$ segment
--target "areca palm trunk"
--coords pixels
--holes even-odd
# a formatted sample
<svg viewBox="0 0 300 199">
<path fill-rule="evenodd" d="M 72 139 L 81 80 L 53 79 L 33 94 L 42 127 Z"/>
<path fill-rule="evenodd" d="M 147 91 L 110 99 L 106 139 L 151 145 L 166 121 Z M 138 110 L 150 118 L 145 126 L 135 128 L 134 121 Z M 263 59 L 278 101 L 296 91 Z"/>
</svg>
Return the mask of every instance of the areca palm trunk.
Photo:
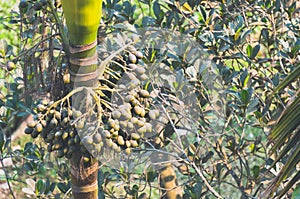
<svg viewBox="0 0 300 199">
<path fill-rule="evenodd" d="M 177 181 L 177 177 L 174 169 L 172 166 L 172 164 L 165 164 L 163 168 L 161 169 L 160 170 L 160 187 L 164 189 L 163 192 L 163 198 L 168 199 L 178 199 L 182 198 L 182 191 L 180 187 L 178 186 Z"/>
<path fill-rule="evenodd" d="M 97 32 L 102 13 L 102 0 L 62 0 L 62 4 L 68 30 L 69 44 L 67 51 L 69 51 L 69 66 L 71 78 L 74 87 L 79 86 L 95 86 L 97 82 L 98 72 L 97 54 L 96 50 L 97 42 Z M 74 199 L 94 199 L 98 198 L 98 185 L 97 181 L 98 171 L 98 161 L 91 157 L 90 161 L 84 161 L 82 152 L 79 151 L 72 155 L 70 162 L 71 166 L 71 172 L 72 190 Z"/>
</svg>

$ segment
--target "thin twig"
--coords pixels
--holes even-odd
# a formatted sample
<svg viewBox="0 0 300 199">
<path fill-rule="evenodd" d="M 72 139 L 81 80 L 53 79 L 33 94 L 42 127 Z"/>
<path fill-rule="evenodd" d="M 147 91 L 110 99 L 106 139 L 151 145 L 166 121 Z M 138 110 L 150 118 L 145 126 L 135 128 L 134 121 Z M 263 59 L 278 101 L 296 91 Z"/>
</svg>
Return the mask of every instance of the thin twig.
<svg viewBox="0 0 300 199">
<path fill-rule="evenodd" d="M 0 158 L 1 165 L 3 170 L 5 174 L 6 181 L 9 188 L 11 194 L 13 198 L 13 199 L 17 199 L 16 198 L 13 191 L 9 181 L 9 177 L 6 170 L 4 165 L 3 160 L 4 159 Z"/>
</svg>

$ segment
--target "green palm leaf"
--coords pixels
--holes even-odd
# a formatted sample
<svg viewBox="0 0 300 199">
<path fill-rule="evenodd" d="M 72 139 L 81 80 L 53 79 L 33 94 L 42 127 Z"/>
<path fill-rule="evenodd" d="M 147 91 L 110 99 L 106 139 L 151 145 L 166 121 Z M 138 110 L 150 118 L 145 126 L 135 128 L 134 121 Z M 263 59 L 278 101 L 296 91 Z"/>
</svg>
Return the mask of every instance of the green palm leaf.
<svg viewBox="0 0 300 199">
<path fill-rule="evenodd" d="M 286 157 L 287 159 L 285 164 L 279 173 L 276 177 L 267 188 L 264 193 L 270 197 L 272 196 L 283 180 L 288 179 L 286 178 L 293 176 L 280 192 L 279 191 L 278 198 L 282 197 L 288 190 L 292 188 L 294 184 L 298 181 L 300 177 L 300 173 L 298 172 L 294 175 L 296 166 L 300 161 L 300 129 L 299 131 L 300 123 L 300 90 L 296 93 L 295 98 L 291 103 L 284 111 L 273 128 L 269 136 L 269 143 L 274 143 L 270 151 L 270 155 L 274 154 L 278 151 L 280 152 L 272 165 L 271 165 L 270 169 L 275 167 L 276 163 Z M 275 89 L 272 94 L 273 96 L 279 91 L 298 79 L 300 76 L 300 67 L 296 67 L 294 71 L 285 78 Z"/>
</svg>

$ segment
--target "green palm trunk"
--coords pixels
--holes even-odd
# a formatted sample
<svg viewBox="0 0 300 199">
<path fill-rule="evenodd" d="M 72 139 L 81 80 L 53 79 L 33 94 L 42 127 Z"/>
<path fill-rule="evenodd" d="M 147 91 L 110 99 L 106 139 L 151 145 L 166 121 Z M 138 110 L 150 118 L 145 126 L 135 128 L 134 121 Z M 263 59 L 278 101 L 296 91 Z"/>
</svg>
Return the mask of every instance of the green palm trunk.
<svg viewBox="0 0 300 199">
<path fill-rule="evenodd" d="M 97 55 L 96 51 L 97 39 L 97 32 L 102 13 L 102 0 L 62 0 L 63 9 L 65 17 L 68 30 L 68 35 L 70 43 L 69 50 L 69 60 L 70 66 L 71 80 L 75 85 L 94 86 L 97 78 Z"/>
<path fill-rule="evenodd" d="M 98 67 L 96 50 L 97 42 L 97 31 L 102 13 L 102 0 L 62 0 L 62 4 L 68 30 L 69 44 L 69 58 L 71 81 L 75 87 L 78 86 L 96 86 L 98 74 L 97 65 Z M 80 152 L 76 152 L 72 157 L 70 161 L 71 167 L 72 190 L 74 199 L 94 199 L 98 198 L 98 185 L 97 181 L 98 171 L 98 160 L 91 158 L 89 162 L 84 161 L 83 154 Z"/>
</svg>

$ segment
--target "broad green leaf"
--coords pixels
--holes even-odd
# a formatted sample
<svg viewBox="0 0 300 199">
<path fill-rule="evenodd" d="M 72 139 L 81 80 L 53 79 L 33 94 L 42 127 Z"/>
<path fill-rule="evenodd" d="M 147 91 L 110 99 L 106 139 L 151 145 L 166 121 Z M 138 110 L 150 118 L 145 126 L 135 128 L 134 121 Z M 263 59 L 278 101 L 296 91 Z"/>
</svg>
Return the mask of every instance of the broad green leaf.
<svg viewBox="0 0 300 199">
<path fill-rule="evenodd" d="M 260 45 L 258 43 L 252 50 L 250 58 L 255 58 L 258 53 L 260 49 Z"/>
<path fill-rule="evenodd" d="M 45 189 L 45 185 L 43 181 L 43 179 L 42 181 L 41 179 L 37 181 L 36 186 L 36 193 L 39 194 L 43 193 Z"/>
<path fill-rule="evenodd" d="M 258 178 L 258 177 L 260 173 L 260 167 L 256 165 L 255 166 L 254 165 L 252 169 L 253 175 L 255 178 L 255 179 Z"/>
<path fill-rule="evenodd" d="M 198 184 L 197 182 L 193 188 L 193 192 L 195 193 L 196 197 L 196 198 L 200 198 L 202 191 L 202 186 L 201 182 L 198 182 Z"/>
<path fill-rule="evenodd" d="M 243 104 L 246 105 L 249 103 L 249 94 L 247 90 L 245 89 L 243 89 L 240 94 L 240 99 Z"/>
<path fill-rule="evenodd" d="M 248 57 L 251 57 L 252 50 L 252 46 L 249 44 L 246 49 L 246 54 L 247 52 Z"/>
<path fill-rule="evenodd" d="M 158 1 L 155 1 L 153 4 L 153 10 L 156 17 L 156 18 L 160 18 L 160 15 L 163 14 L 160 8 L 160 3 L 159 5 Z"/>
</svg>

